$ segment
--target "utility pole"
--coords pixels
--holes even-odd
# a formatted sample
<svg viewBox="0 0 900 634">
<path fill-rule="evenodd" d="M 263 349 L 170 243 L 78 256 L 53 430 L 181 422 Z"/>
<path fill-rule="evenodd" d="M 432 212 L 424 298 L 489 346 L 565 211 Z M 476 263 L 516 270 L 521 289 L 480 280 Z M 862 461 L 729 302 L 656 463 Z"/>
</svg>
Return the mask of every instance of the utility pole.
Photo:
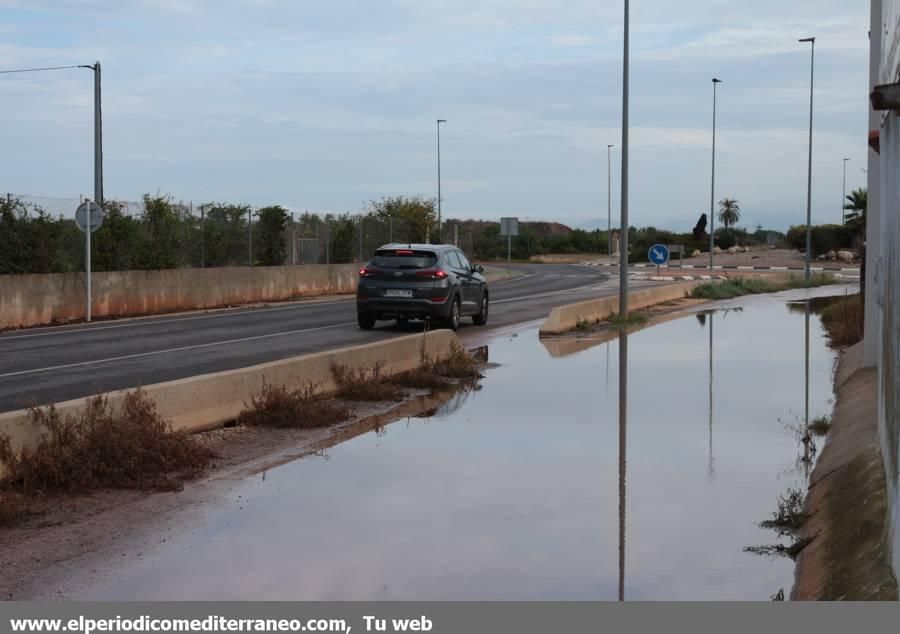
<svg viewBox="0 0 900 634">
<path fill-rule="evenodd" d="M 710 211 L 709 223 L 710 227 L 709 267 L 710 275 L 713 270 L 713 259 L 715 244 L 714 240 L 715 222 L 715 161 L 716 139 L 716 101 L 717 85 L 723 81 L 713 77 L 712 81 L 714 90 L 713 93 L 713 121 L 712 144 L 712 153 Z"/>
<path fill-rule="evenodd" d="M 296 229 L 294 217 L 294 212 L 291 212 L 291 233 L 290 231 L 291 239 L 291 264 L 292 266 L 296 265 Z"/>
<path fill-rule="evenodd" d="M 806 244 L 805 278 L 808 282 L 811 277 L 811 202 L 812 180 L 812 153 L 813 131 L 813 108 L 814 86 L 814 65 L 815 37 L 811 37 L 798 40 L 802 43 L 811 43 L 810 88 L 809 138 L 807 203 Z"/>
<path fill-rule="evenodd" d="M 623 66 L 622 135 L 621 200 L 621 211 L 620 274 L 619 313 L 620 319 L 625 320 L 628 316 L 628 280 L 629 236 L 628 202 L 629 198 L 628 179 L 629 133 L 629 22 L 630 18 L 629 5 L 629 0 L 624 0 L 624 43 Z"/>
<path fill-rule="evenodd" d="M 94 65 L 91 67 L 94 73 L 94 91 L 95 95 L 94 114 L 94 136 L 95 190 L 94 195 L 95 201 L 102 209 L 103 205 L 103 177 L 102 154 L 102 121 L 101 98 L 101 66 L 99 61 L 96 61 Z"/>
<path fill-rule="evenodd" d="M 611 257 L 612 253 L 611 222 L 611 149 L 616 146 L 610 144 L 608 147 L 608 257 Z"/>
<path fill-rule="evenodd" d="M 253 267 L 252 244 L 252 208 L 248 205 L 248 266 Z"/>
<path fill-rule="evenodd" d="M 845 212 L 844 207 L 846 199 L 846 172 L 847 162 L 852 159 L 847 158 L 843 158 L 843 184 L 842 188 L 841 211 L 841 224 L 845 224 Z"/>
<path fill-rule="evenodd" d="M 442 243 L 441 231 L 442 227 L 442 206 L 441 183 L 441 165 L 440 142 L 440 124 L 447 121 L 443 119 L 437 119 L 437 156 L 438 178 L 438 217 L 437 221 L 438 235 L 438 244 Z M 427 244 L 430 241 L 426 241 Z"/>
</svg>

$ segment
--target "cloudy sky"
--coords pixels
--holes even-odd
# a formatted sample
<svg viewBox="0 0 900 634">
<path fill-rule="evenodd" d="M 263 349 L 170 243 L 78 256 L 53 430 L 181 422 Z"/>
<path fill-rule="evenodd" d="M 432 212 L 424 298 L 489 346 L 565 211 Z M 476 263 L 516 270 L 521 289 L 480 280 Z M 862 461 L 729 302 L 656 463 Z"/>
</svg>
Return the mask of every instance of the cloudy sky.
<svg viewBox="0 0 900 634">
<path fill-rule="evenodd" d="M 498 218 L 502 215 L 559 220 L 576 225 L 607 216 L 607 144 L 621 145 L 622 0 L 0 0 L 0 69 L 100 62 L 103 68 L 105 187 L 107 197 L 134 200 L 145 192 L 165 192 L 183 200 L 279 203 L 296 210 L 358 210 L 365 201 L 390 194 L 436 196 L 435 118 L 448 119 L 441 135 L 444 211 L 448 217 Z M 840 219 L 842 157 L 849 157 L 848 189 L 865 183 L 868 3 L 863 0 L 638 0 L 632 1 L 631 224 L 689 228 L 709 205 L 712 76 L 720 76 L 717 196 L 740 199 L 746 224 L 783 228 L 805 216 L 809 48 L 796 38 L 817 35 L 813 220 L 832 223 Z M 0 191 L 65 199 L 92 192 L 92 81 L 87 69 L 0 76 Z M 613 150 L 613 215 L 619 206 L 619 153 Z"/>
</svg>

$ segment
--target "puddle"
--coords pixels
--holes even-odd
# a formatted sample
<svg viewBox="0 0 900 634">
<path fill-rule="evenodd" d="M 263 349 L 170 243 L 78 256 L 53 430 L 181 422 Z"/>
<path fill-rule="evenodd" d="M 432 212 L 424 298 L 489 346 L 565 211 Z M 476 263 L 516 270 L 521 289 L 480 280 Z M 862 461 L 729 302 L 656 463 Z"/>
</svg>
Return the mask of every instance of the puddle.
<svg viewBox="0 0 900 634">
<path fill-rule="evenodd" d="M 757 525 L 772 516 L 779 495 L 804 485 L 807 469 L 794 427 L 805 419 L 809 386 L 809 418 L 831 413 L 833 353 L 828 350 L 818 317 L 809 318 L 808 383 L 805 349 L 806 311 L 797 312 L 787 301 L 807 296 L 796 292 L 781 297 L 745 300 L 745 309 L 696 314 L 579 350 L 549 353 L 532 330 L 490 341 L 490 360 L 502 365 L 489 371 L 480 390 L 466 390 L 428 409 L 427 416 L 377 424 L 320 453 L 282 464 L 242 480 L 229 492 L 229 502 L 206 509 L 192 527 L 116 570 L 79 595 L 88 599 L 195 600 L 523 600 L 528 599 L 611 600 L 704 599 L 767 600 L 781 588 L 788 594 L 793 580 L 793 563 L 789 558 L 758 556 L 743 549 L 776 541 L 772 532 Z M 627 410 L 619 409 L 620 346 L 627 351 Z"/>
</svg>

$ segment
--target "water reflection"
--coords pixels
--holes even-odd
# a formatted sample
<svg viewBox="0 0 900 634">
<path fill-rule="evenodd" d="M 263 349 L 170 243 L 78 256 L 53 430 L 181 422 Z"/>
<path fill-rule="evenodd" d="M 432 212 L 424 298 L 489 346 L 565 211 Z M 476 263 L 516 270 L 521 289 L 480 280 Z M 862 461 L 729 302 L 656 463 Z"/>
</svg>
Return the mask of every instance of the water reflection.
<svg viewBox="0 0 900 634">
<path fill-rule="evenodd" d="M 472 389 L 393 414 L 407 425 L 382 418 L 347 432 L 346 441 L 328 449 L 329 460 L 303 459 L 269 467 L 264 483 L 259 477 L 230 481 L 221 498 L 202 508 L 200 521 L 171 523 L 185 528 L 168 534 L 166 543 L 150 549 L 142 542 L 142 560 L 122 560 L 77 596 L 94 599 L 447 600 L 545 600 L 765 599 L 793 578 L 791 561 L 757 557 L 742 551 L 746 545 L 773 541 L 771 532 L 760 528 L 786 490 L 803 487 L 802 472 L 785 473 L 801 451 L 777 417 L 796 411 L 798 429 L 805 404 L 801 314 L 786 311 L 783 301 L 769 300 L 740 314 L 722 312 L 672 321 L 640 332 L 615 332 L 605 346 L 551 359 L 534 331 L 490 341 L 490 357 L 504 365 L 487 373 L 482 391 Z M 809 416 L 830 409 L 832 355 L 811 319 L 809 350 Z M 598 384 L 608 354 L 608 395 Z M 390 434 L 379 439 L 374 431 L 389 424 Z"/>
<path fill-rule="evenodd" d="M 619 453 L 618 457 L 619 529 L 619 565 L 618 598 L 620 602 L 625 600 L 625 543 L 626 521 L 626 475 L 627 427 L 627 400 L 628 388 L 627 384 L 628 368 L 628 334 L 625 328 L 620 328 L 618 332 L 619 354 Z"/>
</svg>

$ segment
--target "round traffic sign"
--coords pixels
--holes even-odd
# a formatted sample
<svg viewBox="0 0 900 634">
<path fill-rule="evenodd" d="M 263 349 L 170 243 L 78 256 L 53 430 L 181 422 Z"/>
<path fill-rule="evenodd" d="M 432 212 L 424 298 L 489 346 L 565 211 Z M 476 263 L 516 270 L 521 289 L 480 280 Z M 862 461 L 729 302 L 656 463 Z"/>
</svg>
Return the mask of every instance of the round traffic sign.
<svg viewBox="0 0 900 634">
<path fill-rule="evenodd" d="M 90 220 L 91 232 L 96 231 L 101 225 L 104 218 L 104 214 L 100 206 L 96 203 L 92 201 L 85 201 L 79 205 L 76 211 L 75 216 L 76 223 L 81 231 L 86 231 L 88 220 L 88 209 L 90 209 Z"/>
<path fill-rule="evenodd" d="M 669 260 L 669 250 L 666 245 L 656 244 L 651 247 L 648 252 L 648 258 L 651 263 L 658 266 L 666 264 Z"/>
</svg>

